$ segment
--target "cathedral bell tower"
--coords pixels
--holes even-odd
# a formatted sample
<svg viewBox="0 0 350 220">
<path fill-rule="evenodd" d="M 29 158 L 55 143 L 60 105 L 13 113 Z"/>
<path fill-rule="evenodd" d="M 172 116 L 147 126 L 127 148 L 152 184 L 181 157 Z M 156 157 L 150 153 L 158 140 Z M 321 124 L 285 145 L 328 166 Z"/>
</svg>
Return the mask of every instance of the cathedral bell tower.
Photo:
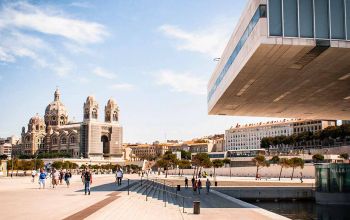
<svg viewBox="0 0 350 220">
<path fill-rule="evenodd" d="M 106 106 L 105 107 L 105 122 L 110 123 L 118 123 L 119 121 L 119 109 L 113 98 L 109 99 Z"/>
<path fill-rule="evenodd" d="M 89 96 L 84 104 L 84 121 L 91 120 L 95 120 L 95 122 L 98 118 L 98 113 L 99 115 L 98 108 L 98 104 L 93 96 Z"/>
</svg>

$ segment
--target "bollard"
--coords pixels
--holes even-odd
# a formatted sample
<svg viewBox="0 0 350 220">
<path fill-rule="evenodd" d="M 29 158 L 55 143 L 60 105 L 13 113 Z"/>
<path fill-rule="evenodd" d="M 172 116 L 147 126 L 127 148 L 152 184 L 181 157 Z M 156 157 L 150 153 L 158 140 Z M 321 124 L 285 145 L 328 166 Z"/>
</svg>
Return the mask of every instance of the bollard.
<svg viewBox="0 0 350 220">
<path fill-rule="evenodd" d="M 142 175 L 141 177 L 141 187 L 142 185 Z"/>
<path fill-rule="evenodd" d="M 177 191 L 180 191 L 180 185 L 177 185 L 177 189 L 176 187 Z"/>
<path fill-rule="evenodd" d="M 218 186 L 218 182 L 216 180 L 215 182 L 215 186 Z"/>
<path fill-rule="evenodd" d="M 200 201 L 193 201 L 193 214 L 200 214 Z"/>
</svg>

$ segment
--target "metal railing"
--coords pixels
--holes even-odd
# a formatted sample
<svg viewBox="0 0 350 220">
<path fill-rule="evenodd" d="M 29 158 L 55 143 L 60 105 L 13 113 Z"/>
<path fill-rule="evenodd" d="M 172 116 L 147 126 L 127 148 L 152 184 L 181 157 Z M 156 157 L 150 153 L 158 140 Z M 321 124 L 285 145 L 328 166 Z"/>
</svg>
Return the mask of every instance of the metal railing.
<svg viewBox="0 0 350 220">
<path fill-rule="evenodd" d="M 162 199 L 164 203 L 164 207 L 166 207 L 170 200 L 167 196 L 172 196 L 176 199 L 173 199 L 175 205 L 179 206 L 180 209 L 182 206 L 182 212 L 185 213 L 185 200 L 188 199 L 192 199 L 192 197 L 189 197 L 178 194 L 178 192 L 176 188 L 175 189 L 175 184 L 171 181 L 158 178 L 154 178 L 148 179 L 150 178 L 143 179 L 141 176 L 139 187 L 137 191 L 141 191 L 145 193 L 145 198 L 147 202 L 149 197 L 150 197 L 150 193 L 154 190 L 154 194 L 158 193 L 158 194 L 162 193 Z M 129 194 L 130 187 L 129 184 L 129 178 L 128 180 L 128 196 Z"/>
</svg>

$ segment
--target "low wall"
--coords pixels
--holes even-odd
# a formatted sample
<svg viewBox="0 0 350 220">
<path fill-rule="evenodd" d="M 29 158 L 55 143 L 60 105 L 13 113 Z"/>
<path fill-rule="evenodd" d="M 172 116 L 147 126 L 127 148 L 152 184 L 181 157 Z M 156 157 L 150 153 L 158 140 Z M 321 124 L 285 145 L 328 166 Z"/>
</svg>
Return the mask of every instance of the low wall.
<svg viewBox="0 0 350 220">
<path fill-rule="evenodd" d="M 214 189 L 235 198 L 246 200 L 270 200 L 274 201 L 275 200 L 314 200 L 315 194 L 314 190 L 310 187 L 218 187 Z"/>
<path fill-rule="evenodd" d="M 255 165 L 250 167 L 231 167 L 216 168 L 215 170 L 217 176 L 230 176 L 247 177 L 255 177 L 256 173 L 256 169 Z M 259 169 L 259 173 L 263 179 L 265 177 L 268 178 L 278 178 L 279 176 L 281 166 L 277 165 L 270 165 L 270 167 L 266 167 Z M 294 178 L 300 178 L 300 172 L 302 172 L 304 178 L 311 178 L 311 179 L 315 178 L 315 168 L 313 164 L 306 164 L 303 169 L 296 168 L 294 172 Z M 283 168 L 281 176 L 283 178 L 287 178 L 291 177 L 292 172 L 292 168 Z M 202 171 L 206 171 L 208 175 L 215 173 L 213 168 L 202 168 Z M 184 169 L 183 172 L 186 175 L 192 175 L 195 169 Z M 174 170 L 169 170 L 167 174 L 173 174 L 175 175 L 179 173 L 179 169 Z M 182 169 L 180 172 L 182 173 Z"/>
<path fill-rule="evenodd" d="M 350 193 L 332 193 L 320 192 L 316 192 L 316 203 L 326 205 L 349 205 L 350 203 Z"/>
</svg>

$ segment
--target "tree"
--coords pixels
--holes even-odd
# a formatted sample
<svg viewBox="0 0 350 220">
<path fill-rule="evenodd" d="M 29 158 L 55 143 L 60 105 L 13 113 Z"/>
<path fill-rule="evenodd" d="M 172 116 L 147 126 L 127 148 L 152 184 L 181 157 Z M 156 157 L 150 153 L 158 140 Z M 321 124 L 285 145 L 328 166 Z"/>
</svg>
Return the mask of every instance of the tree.
<svg viewBox="0 0 350 220">
<path fill-rule="evenodd" d="M 174 167 L 178 162 L 178 158 L 177 160 L 175 153 L 174 155 L 171 151 L 167 151 L 162 157 L 162 158 L 157 161 L 156 162 L 156 166 L 157 166 L 164 169 L 165 173 L 165 178 L 167 178 L 168 170 L 169 167 Z"/>
<path fill-rule="evenodd" d="M 80 169 L 86 169 L 88 167 L 84 164 L 83 163 L 80 167 Z"/>
<path fill-rule="evenodd" d="M 266 160 L 265 156 L 261 155 L 257 155 L 256 157 L 251 160 L 255 163 L 255 164 L 257 168 L 256 171 L 256 181 L 257 179 L 259 174 L 258 173 L 259 169 L 260 169 L 264 167 L 268 167 L 270 165 L 268 161 Z"/>
<path fill-rule="evenodd" d="M 281 167 L 279 175 L 279 182 L 280 180 L 283 167 L 284 168 L 288 168 L 290 165 L 290 160 L 286 158 L 283 158 L 279 159 L 278 163 L 280 166 Z"/>
<path fill-rule="evenodd" d="M 202 167 L 209 167 L 211 166 L 211 162 L 209 157 L 207 153 L 198 153 L 192 157 L 192 164 L 195 166 L 194 175 L 192 175 L 198 177 L 199 169 Z"/>
<path fill-rule="evenodd" d="M 218 168 L 219 168 L 223 166 L 224 164 L 222 160 L 220 159 L 216 159 L 212 161 L 212 164 L 214 168 L 214 178 L 216 176 L 216 172 L 215 172 L 217 167 Z"/>
<path fill-rule="evenodd" d="M 312 156 L 313 162 L 316 163 L 320 163 L 324 161 L 324 156 L 320 154 L 316 154 Z"/>
<path fill-rule="evenodd" d="M 1 155 L 0 156 L 0 160 L 5 160 L 9 157 L 7 155 L 3 154 Z"/>
<path fill-rule="evenodd" d="M 302 170 L 304 167 L 304 160 L 302 158 L 294 157 L 290 159 L 289 166 L 293 168 L 291 179 L 292 180 L 293 180 L 294 172 L 295 168 L 300 167 Z"/>
<path fill-rule="evenodd" d="M 62 169 L 63 163 L 62 161 L 54 161 L 51 166 L 56 169 Z"/>
<path fill-rule="evenodd" d="M 270 160 L 270 162 L 274 164 L 278 164 L 280 160 L 281 159 L 277 156 L 273 156 Z"/>
<path fill-rule="evenodd" d="M 342 155 L 341 153 L 339 157 L 344 159 L 347 160 L 349 159 L 349 154 L 347 153 L 342 153 Z"/>
<path fill-rule="evenodd" d="M 226 158 L 222 160 L 224 161 L 223 162 L 226 166 L 228 164 L 230 168 L 230 178 L 231 176 L 231 159 L 227 158 Z"/>
<path fill-rule="evenodd" d="M 186 169 L 191 168 L 191 164 L 189 160 L 180 160 L 178 163 L 179 169 L 182 169 L 182 176 L 183 174 L 183 169 Z"/>
<path fill-rule="evenodd" d="M 181 150 L 181 159 L 184 160 L 190 160 L 191 158 L 191 152 L 183 150 Z"/>
</svg>

